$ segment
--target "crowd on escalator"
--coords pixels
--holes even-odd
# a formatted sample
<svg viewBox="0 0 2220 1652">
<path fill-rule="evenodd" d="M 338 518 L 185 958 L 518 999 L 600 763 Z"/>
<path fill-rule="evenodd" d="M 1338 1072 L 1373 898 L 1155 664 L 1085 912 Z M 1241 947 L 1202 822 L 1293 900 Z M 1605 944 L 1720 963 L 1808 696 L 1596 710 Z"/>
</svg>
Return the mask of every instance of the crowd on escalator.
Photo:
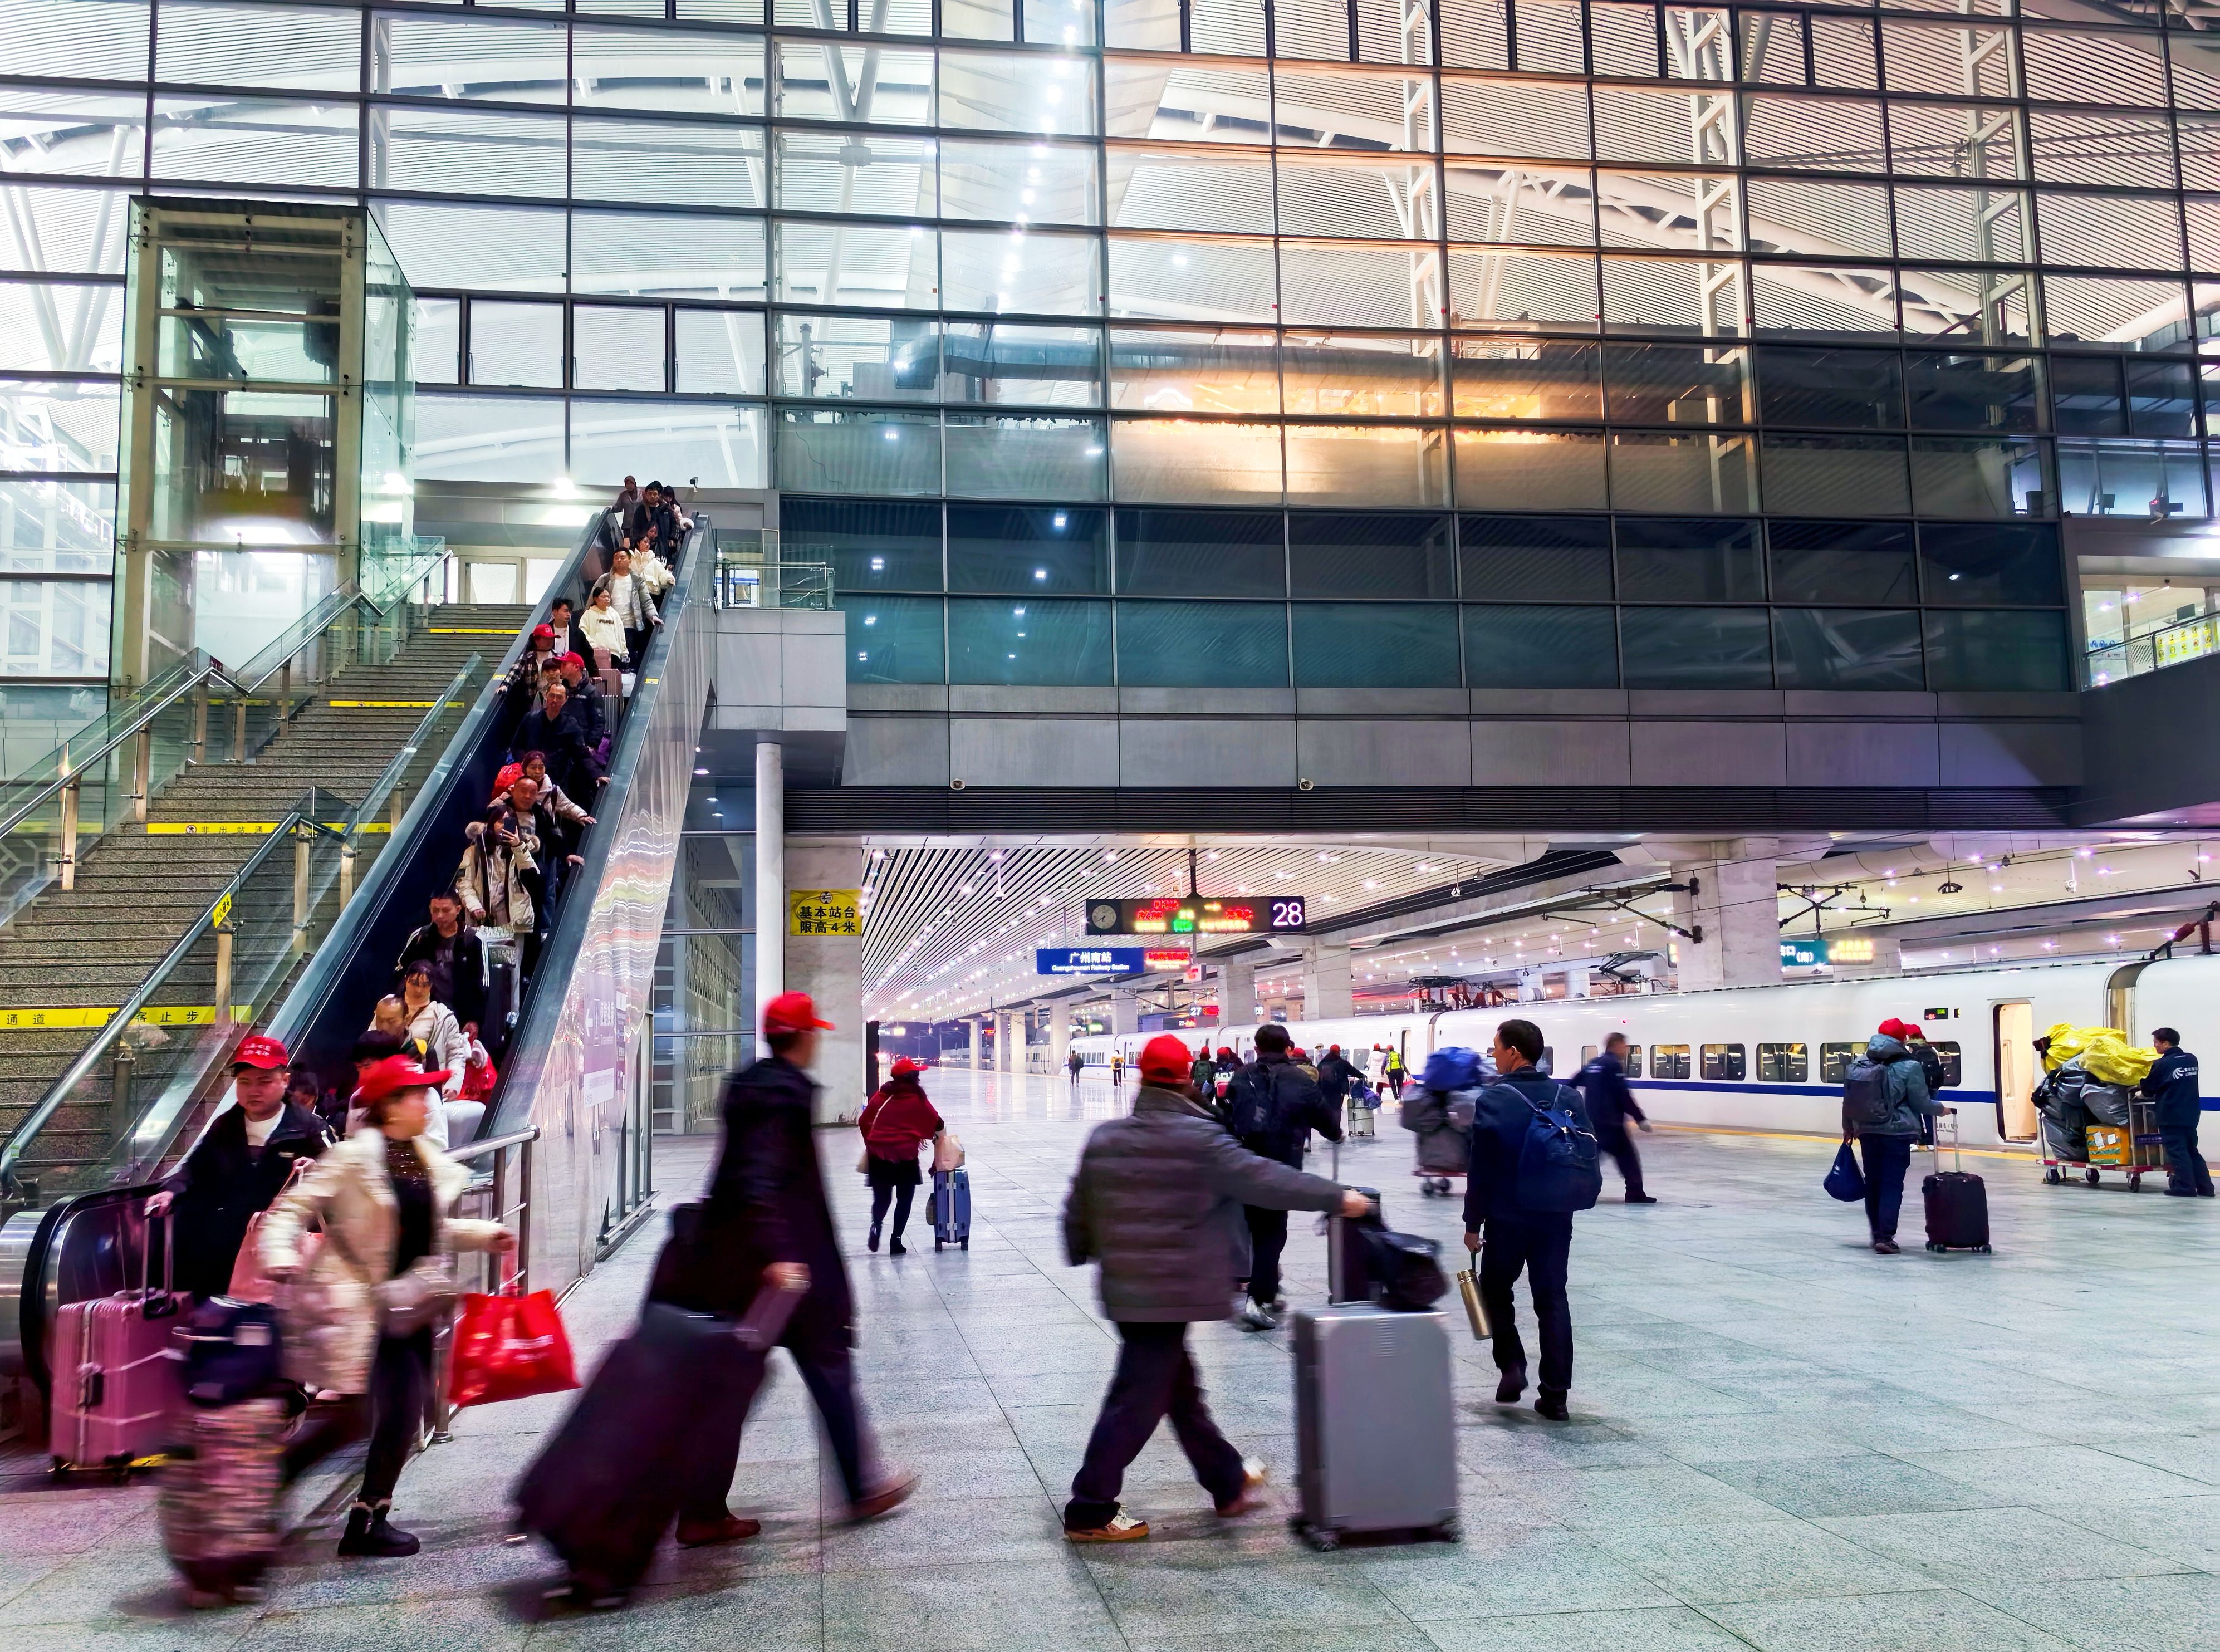
<svg viewBox="0 0 2220 1652">
<path fill-rule="evenodd" d="M 429 898 L 426 921 L 409 935 L 351 1051 L 352 1075 L 327 1085 L 271 1036 L 250 1035 L 235 1051 L 229 1098 L 145 1210 L 169 1232 L 186 1393 L 164 1494 L 165 1541 L 194 1594 L 214 1602 L 251 1591 L 272 1552 L 284 1485 L 341 1444 L 367 1439 L 367 1460 L 339 1551 L 342 1556 L 414 1554 L 418 1540 L 388 1518 L 395 1487 L 431 1415 L 434 1337 L 456 1296 L 450 1252 L 514 1250 L 516 1237 L 499 1223 L 462 1219 L 452 1213 L 471 1174 L 452 1154 L 479 1134 L 519 1004 L 538 967 L 596 816 L 615 734 L 691 527 L 670 489 L 627 485 L 602 520 L 583 609 L 568 595 L 553 600 L 507 676 L 508 751 L 483 807 L 463 828 L 451 878 Z"/>
</svg>

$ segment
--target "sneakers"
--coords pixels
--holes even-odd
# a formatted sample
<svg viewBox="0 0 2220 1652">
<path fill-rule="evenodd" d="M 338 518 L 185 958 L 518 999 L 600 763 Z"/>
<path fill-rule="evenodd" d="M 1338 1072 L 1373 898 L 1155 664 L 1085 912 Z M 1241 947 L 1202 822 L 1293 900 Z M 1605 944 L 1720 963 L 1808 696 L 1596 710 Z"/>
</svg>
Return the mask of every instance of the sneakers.
<svg viewBox="0 0 2220 1652">
<path fill-rule="evenodd" d="M 1244 1331 L 1263 1331 L 1274 1329 L 1277 1323 L 1271 1311 L 1252 1300 L 1244 1301 L 1239 1315 L 1239 1322 Z"/>
<path fill-rule="evenodd" d="M 1271 1304 L 1271 1310 L 1276 1315 L 1285 1314 L 1288 1307 L 1288 1300 L 1281 1294 L 1275 1297 Z"/>
<path fill-rule="evenodd" d="M 1500 1403 L 1514 1403 L 1521 1397 L 1526 1386 L 1526 1368 L 1523 1363 L 1502 1368 L 1495 1399 Z"/>
<path fill-rule="evenodd" d="M 1900 1245 L 1893 1238 L 1882 1238 L 1874 1241 L 1872 1247 L 1876 1253 L 1885 1255 L 1895 1255 L 1900 1253 Z"/>
<path fill-rule="evenodd" d="M 1067 1541 L 1073 1543 L 1109 1543 L 1145 1539 L 1151 1533 L 1146 1523 L 1126 1513 L 1121 1508 L 1105 1525 L 1091 1528 L 1066 1528 L 1063 1534 Z"/>
<path fill-rule="evenodd" d="M 912 1496 L 920 1483 L 920 1475 L 909 1473 L 896 1473 L 885 1479 L 877 1488 L 851 1506 L 848 1518 L 851 1523 L 858 1523 L 873 1518 L 895 1508 Z"/>
<path fill-rule="evenodd" d="M 759 1534 L 762 1526 L 758 1520 L 735 1516 L 727 1512 L 720 1521 L 696 1524 L 681 1520 L 677 1528 L 676 1541 L 681 1548 L 696 1548 L 752 1539 Z"/>
<path fill-rule="evenodd" d="M 1232 1518 L 1250 1513 L 1263 1506 L 1265 1501 L 1263 1492 L 1268 1478 L 1268 1467 L 1257 1458 L 1244 1459 L 1244 1483 L 1241 1491 L 1230 1501 L 1215 1506 L 1215 1512 L 1220 1518 Z"/>
<path fill-rule="evenodd" d="M 390 1525 L 388 1503 L 382 1502 L 373 1507 L 358 1500 L 350 1511 L 346 1526 L 336 1549 L 340 1557 L 403 1557 L 419 1553 L 421 1542 L 415 1535 Z"/>
<path fill-rule="evenodd" d="M 1568 1420 L 1566 1393 L 1542 1390 L 1537 1393 L 1534 1408 L 1538 1414 L 1550 1420 L 1562 1422 Z"/>
</svg>

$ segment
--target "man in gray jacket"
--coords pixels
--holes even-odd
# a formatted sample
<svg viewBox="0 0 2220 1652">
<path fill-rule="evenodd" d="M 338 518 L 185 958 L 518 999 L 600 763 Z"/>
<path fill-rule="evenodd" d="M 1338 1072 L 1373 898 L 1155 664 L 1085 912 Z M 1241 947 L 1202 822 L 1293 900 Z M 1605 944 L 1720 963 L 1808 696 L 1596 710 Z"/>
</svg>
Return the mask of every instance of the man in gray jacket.
<svg viewBox="0 0 2220 1652">
<path fill-rule="evenodd" d="M 1858 1138 L 1866 1187 L 1866 1205 L 1872 1249 L 1891 1256 L 1900 1250 L 1895 1237 L 1913 1144 L 1921 1136 L 1924 1119 L 1954 1111 L 1931 1099 L 1922 1065 L 1900 1037 L 1905 1024 L 1893 1019 L 1884 1022 L 1846 1075 L 1843 1110 L 1844 1137 Z"/>
<path fill-rule="evenodd" d="M 1265 1471 L 1225 1439 L 1210 1416 L 1185 1339 L 1188 1323 L 1227 1320 L 1247 1237 L 1244 1206 L 1363 1215 L 1371 1202 L 1363 1194 L 1249 1152 L 1201 1104 L 1189 1079 L 1190 1055 L 1178 1038 L 1167 1035 L 1151 1041 L 1138 1059 L 1142 1081 L 1131 1116 L 1097 1125 L 1085 1148 L 1063 1210 L 1065 1244 L 1071 1265 L 1099 1262 L 1101 1298 L 1123 1342 L 1118 1364 L 1064 1513 L 1065 1536 L 1076 1543 L 1144 1539 L 1149 1526 L 1119 1508 L 1123 1473 L 1166 1416 L 1219 1515 L 1231 1518 L 1253 1508 Z"/>
</svg>

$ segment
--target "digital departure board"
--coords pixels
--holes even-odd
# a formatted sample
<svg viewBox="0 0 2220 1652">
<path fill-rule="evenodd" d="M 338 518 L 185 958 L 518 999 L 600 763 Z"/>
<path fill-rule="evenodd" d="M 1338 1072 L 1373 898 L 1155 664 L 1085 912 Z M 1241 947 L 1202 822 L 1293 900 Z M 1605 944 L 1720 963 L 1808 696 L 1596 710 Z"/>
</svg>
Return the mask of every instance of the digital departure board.
<svg viewBox="0 0 2220 1652">
<path fill-rule="evenodd" d="M 1037 974 L 1047 976 L 1082 976 L 1184 970 L 1190 967 L 1192 955 L 1183 948 L 1104 947 L 1037 949 Z"/>
<path fill-rule="evenodd" d="M 1267 897 L 1157 897 L 1141 899 L 1095 899 L 1086 903 L 1086 932 L 1090 935 L 1182 936 L 1237 935 L 1300 932 L 1306 927 L 1307 900 L 1300 895 L 1277 895 Z"/>
</svg>

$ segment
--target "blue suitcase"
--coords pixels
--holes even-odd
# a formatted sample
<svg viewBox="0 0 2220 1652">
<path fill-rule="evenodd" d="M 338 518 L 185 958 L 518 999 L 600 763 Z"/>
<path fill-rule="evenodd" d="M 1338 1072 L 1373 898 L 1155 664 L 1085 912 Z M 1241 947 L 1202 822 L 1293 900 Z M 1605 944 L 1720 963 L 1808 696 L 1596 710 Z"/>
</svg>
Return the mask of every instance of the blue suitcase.
<svg viewBox="0 0 2220 1652">
<path fill-rule="evenodd" d="M 960 1167 L 951 1171 L 932 1172 L 932 1215 L 936 1251 L 952 1243 L 968 1250 L 971 1214 L 971 1204 L 968 1170 Z"/>
</svg>

